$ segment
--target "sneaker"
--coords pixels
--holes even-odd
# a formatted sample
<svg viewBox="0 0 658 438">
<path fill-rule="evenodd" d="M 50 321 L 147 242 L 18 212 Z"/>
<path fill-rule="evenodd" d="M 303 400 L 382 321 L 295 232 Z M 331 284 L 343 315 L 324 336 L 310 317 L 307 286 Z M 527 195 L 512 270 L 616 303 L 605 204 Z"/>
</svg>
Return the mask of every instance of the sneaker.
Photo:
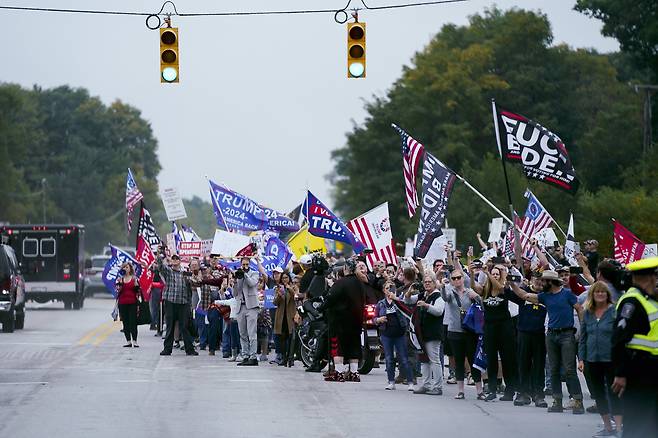
<svg viewBox="0 0 658 438">
<path fill-rule="evenodd" d="M 615 430 L 608 430 L 604 428 L 604 429 L 601 430 L 597 432 L 593 435 L 593 438 L 604 437 L 608 437 L 612 436 L 616 438 L 617 434 Z"/>
<path fill-rule="evenodd" d="M 244 366 L 248 364 L 249 362 L 249 358 L 244 358 L 239 362 L 238 361 L 237 366 Z"/>
<path fill-rule="evenodd" d="M 385 390 L 395 390 L 396 388 L 395 389 L 395 384 L 394 382 L 390 382 L 385 388 Z"/>
<path fill-rule="evenodd" d="M 412 390 L 414 394 L 424 394 L 428 393 L 428 390 L 423 386 L 418 387 L 417 389 L 413 389 L 413 388 L 410 384 L 410 390 Z"/>
<path fill-rule="evenodd" d="M 569 401 L 564 407 L 565 410 L 571 410 L 573 409 L 575 404 L 575 400 L 570 398 Z"/>
<path fill-rule="evenodd" d="M 237 356 L 231 355 L 228 359 L 229 362 L 236 362 L 237 360 Z"/>
<path fill-rule="evenodd" d="M 494 393 L 489 393 L 485 398 L 484 400 L 488 402 L 496 399 L 496 394 Z"/>
<path fill-rule="evenodd" d="M 262 354 L 261 354 L 259 358 L 259 361 L 262 362 L 268 361 L 268 357 L 266 355 Z"/>
<path fill-rule="evenodd" d="M 597 405 L 596 404 L 592 406 L 586 408 L 586 412 L 588 413 L 592 413 L 597 414 L 599 413 Z"/>
<path fill-rule="evenodd" d="M 160 355 L 163 356 L 169 356 L 173 353 L 170 351 L 164 350 L 160 352 Z"/>
<path fill-rule="evenodd" d="M 348 372 L 348 376 L 346 376 L 345 381 L 356 382 L 356 383 L 361 382 L 359 373 L 357 372 L 351 373 L 353 372 Z"/>
<path fill-rule="evenodd" d="M 128 343 L 122 346 L 125 348 L 125 347 L 130 348 L 133 346 L 132 343 L 128 342 L 130 343 Z"/>
<path fill-rule="evenodd" d="M 546 402 L 544 398 L 537 398 L 534 403 L 535 403 L 535 406 L 541 408 L 546 408 L 548 407 L 548 403 Z"/>
<path fill-rule="evenodd" d="M 431 390 L 426 392 L 426 395 L 440 396 L 444 394 L 443 393 L 442 389 L 438 389 L 434 390 Z"/>
<path fill-rule="evenodd" d="M 231 353 L 229 352 L 223 352 L 222 354 L 222 358 L 226 358 L 226 359 L 231 357 Z"/>
<path fill-rule="evenodd" d="M 446 381 L 447 384 L 455 384 L 457 383 L 456 379 L 454 375 L 450 375 Z"/>
<path fill-rule="evenodd" d="M 258 366 L 259 364 L 259 360 L 256 358 L 249 358 L 251 359 L 247 359 L 247 362 L 243 365 L 246 366 Z"/>
<path fill-rule="evenodd" d="M 192 350 L 185 353 L 187 354 L 185 355 L 190 356 L 198 356 L 199 354 L 196 350 Z"/>
<path fill-rule="evenodd" d="M 531 402 L 528 396 L 524 394 L 519 394 L 514 401 L 514 406 L 522 406 L 529 405 Z"/>
<path fill-rule="evenodd" d="M 175 341 L 173 346 L 175 347 L 173 348 L 180 348 L 180 341 Z"/>
<path fill-rule="evenodd" d="M 500 401 L 513 401 L 514 399 L 514 395 L 509 393 L 508 393 L 506 394 L 499 398 Z"/>
<path fill-rule="evenodd" d="M 585 412 L 582 400 L 574 400 L 573 412 L 572 413 L 576 415 L 584 414 Z"/>
<path fill-rule="evenodd" d="M 409 383 L 408 386 L 408 391 L 414 391 L 414 385 L 413 383 Z"/>
<path fill-rule="evenodd" d="M 475 382 L 473 378 L 469 375 L 466 382 L 467 386 L 475 386 Z"/>
<path fill-rule="evenodd" d="M 132 347 L 135 348 L 139 348 L 139 344 L 138 346 L 135 342 L 133 342 Z"/>
<path fill-rule="evenodd" d="M 562 404 L 562 400 L 560 399 L 554 399 L 553 402 L 552 406 L 548 407 L 547 411 L 550 413 L 562 413 L 564 409 Z"/>
</svg>

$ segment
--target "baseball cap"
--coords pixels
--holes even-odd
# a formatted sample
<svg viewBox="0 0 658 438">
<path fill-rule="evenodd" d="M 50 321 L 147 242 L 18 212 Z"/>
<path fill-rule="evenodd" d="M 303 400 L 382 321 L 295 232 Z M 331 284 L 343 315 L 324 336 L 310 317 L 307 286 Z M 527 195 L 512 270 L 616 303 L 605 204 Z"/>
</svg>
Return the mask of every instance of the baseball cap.
<svg viewBox="0 0 658 438">
<path fill-rule="evenodd" d="M 283 273 L 285 271 L 280 267 L 278 266 L 273 269 L 273 272 Z"/>
<path fill-rule="evenodd" d="M 180 256 L 177 254 L 173 254 L 171 257 L 171 259 L 180 259 Z"/>
<path fill-rule="evenodd" d="M 306 265 L 311 264 L 312 258 L 309 254 L 304 254 L 306 255 L 302 255 L 299 260 L 300 263 Z"/>
</svg>

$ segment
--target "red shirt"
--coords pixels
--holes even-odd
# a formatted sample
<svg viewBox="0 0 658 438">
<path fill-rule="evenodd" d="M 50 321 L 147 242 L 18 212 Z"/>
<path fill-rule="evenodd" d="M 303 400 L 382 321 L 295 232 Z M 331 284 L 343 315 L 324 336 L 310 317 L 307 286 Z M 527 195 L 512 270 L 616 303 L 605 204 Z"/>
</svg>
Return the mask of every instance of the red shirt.
<svg viewBox="0 0 658 438">
<path fill-rule="evenodd" d="M 125 283 L 121 284 L 121 288 L 118 297 L 118 304 L 133 304 L 137 303 L 137 297 L 139 292 L 139 288 L 136 284 L 136 279 L 134 279 L 125 285 Z"/>
</svg>

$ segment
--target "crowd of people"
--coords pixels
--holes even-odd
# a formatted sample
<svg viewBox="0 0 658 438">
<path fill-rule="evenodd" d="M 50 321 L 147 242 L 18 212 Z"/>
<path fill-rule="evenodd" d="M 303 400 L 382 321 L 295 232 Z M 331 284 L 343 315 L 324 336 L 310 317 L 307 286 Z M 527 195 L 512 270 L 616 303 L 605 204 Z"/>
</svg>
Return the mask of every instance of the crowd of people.
<svg viewBox="0 0 658 438">
<path fill-rule="evenodd" d="M 152 299 L 163 301 L 165 330 L 163 356 L 171 355 L 175 347 L 183 348 L 187 355 L 199 355 L 196 347 L 213 355 L 220 350 L 224 358 L 246 367 L 269 361 L 269 348 L 274 343 L 275 355 L 271 363 L 291 367 L 297 358 L 291 344 L 295 328 L 302 321 L 297 306 L 320 295 L 318 310 L 326 313 L 329 331 L 325 348 L 321 346 L 307 371 L 323 371 L 322 358 L 330 362 L 323 380 L 337 382 L 359 382 L 358 364 L 362 354 L 361 335 L 365 321 L 378 327 L 387 379 L 385 390 L 396 390 L 396 384 L 404 384 L 415 394 L 442 396 L 444 384 L 457 384 L 456 399 L 500 400 L 518 406 L 532 405 L 555 414 L 569 409 L 574 414 L 584 414 L 583 393 L 578 373 L 582 373 L 595 404 L 586 410 L 600 414 L 604 427 L 593 436 L 651 436 L 658 434 L 658 310 L 656 284 L 658 258 L 624 268 L 612 259 L 599 260 L 596 242 L 586 242 L 586 253 L 575 256 L 579 266 L 570 268 L 561 247 L 545 249 L 533 242 L 534 258 L 516 260 L 498 256 L 484 260 L 475 257 L 471 246 L 465 256 L 446 247 L 447 258 L 434 260 L 430 266 L 417 259 L 399 257 L 397 265 L 377 262 L 369 269 L 363 257 L 326 256 L 328 271 L 321 275 L 311 269 L 312 255 L 305 255 L 285 269 L 277 268 L 269 276 L 258 260 L 258 270 L 251 269 L 249 256 L 241 259 L 239 269 L 225 269 L 218 255 L 190 260 L 188 269 L 182 269 L 179 255 L 161 256 L 154 267 L 159 278 Z M 127 346 L 137 347 L 137 326 L 133 316 L 141 292 L 128 263 L 116 285 Z M 264 307 L 265 289 L 274 289 L 273 310 Z M 376 314 L 368 321 L 364 320 L 364 305 L 376 304 Z M 568 402 L 564 402 L 562 382 L 566 382 Z M 158 319 L 157 308 L 152 308 L 154 321 Z M 468 394 L 467 386 L 474 386 L 474 395 Z M 151 329 L 163 329 L 156 323 Z"/>
</svg>

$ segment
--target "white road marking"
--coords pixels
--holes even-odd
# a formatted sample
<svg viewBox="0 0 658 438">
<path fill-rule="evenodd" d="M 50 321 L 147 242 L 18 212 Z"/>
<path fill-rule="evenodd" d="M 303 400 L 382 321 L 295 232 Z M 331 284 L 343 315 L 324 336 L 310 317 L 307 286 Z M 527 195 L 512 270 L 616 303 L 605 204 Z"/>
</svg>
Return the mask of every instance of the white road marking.
<svg viewBox="0 0 658 438">
<path fill-rule="evenodd" d="M 273 381 L 269 379 L 235 379 L 233 380 L 229 380 L 229 382 L 238 382 L 257 383 L 268 383 Z"/>
<path fill-rule="evenodd" d="M 140 379 L 142 380 L 136 379 L 138 380 L 117 380 L 114 382 L 121 383 L 150 383 L 155 382 L 154 380 L 150 380 Z"/>
</svg>

